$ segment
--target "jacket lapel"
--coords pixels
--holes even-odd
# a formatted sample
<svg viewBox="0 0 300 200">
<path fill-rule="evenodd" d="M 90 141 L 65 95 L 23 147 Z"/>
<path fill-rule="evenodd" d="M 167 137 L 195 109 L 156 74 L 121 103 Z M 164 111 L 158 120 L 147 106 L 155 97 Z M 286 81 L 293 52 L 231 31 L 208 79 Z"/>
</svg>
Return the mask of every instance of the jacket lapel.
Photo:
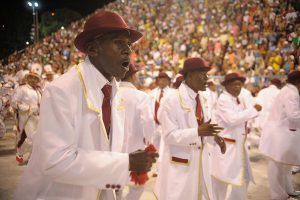
<svg viewBox="0 0 300 200">
<path fill-rule="evenodd" d="M 203 115 L 204 122 L 209 121 L 207 120 L 211 119 L 210 113 L 209 109 L 210 109 L 208 105 L 207 98 L 208 97 L 206 97 L 204 92 L 200 91 L 199 94 L 201 104 Z"/>
<path fill-rule="evenodd" d="M 92 73 L 90 69 L 91 67 L 95 67 L 85 61 L 80 64 L 80 70 L 83 77 L 83 79 L 85 86 L 87 94 L 87 98 L 89 99 L 91 105 L 90 105 L 89 109 L 96 112 L 101 110 L 102 101 L 100 93 L 101 93 L 101 91 L 97 85 L 94 83 L 97 83 L 96 78 Z M 95 108 L 96 110 L 94 110 Z"/>
<path fill-rule="evenodd" d="M 198 125 L 196 118 L 195 112 L 192 105 L 193 105 L 190 98 L 188 93 L 184 84 L 180 84 L 182 85 L 178 88 L 178 93 L 181 107 L 186 115 L 187 115 L 187 122 L 189 127 L 197 127 Z"/>
<path fill-rule="evenodd" d="M 78 74 L 81 80 L 82 85 L 84 92 L 85 100 L 87 104 L 88 109 L 97 114 L 99 119 L 99 124 L 103 134 L 107 142 L 110 141 L 108 137 L 102 117 L 102 100 L 99 89 L 96 84 L 92 84 L 96 82 L 95 78 L 89 69 L 91 67 L 89 63 L 84 62 L 79 65 L 81 66 L 76 66 Z M 112 93 L 112 127 L 112 131 L 111 129 L 113 141 L 111 145 L 113 151 L 121 151 L 123 142 L 124 132 L 124 114 L 126 113 L 120 111 L 124 110 L 124 105 L 122 105 L 122 98 L 119 101 L 117 93 L 118 87 L 116 82 L 114 78 L 113 83 L 114 87 Z"/>
</svg>

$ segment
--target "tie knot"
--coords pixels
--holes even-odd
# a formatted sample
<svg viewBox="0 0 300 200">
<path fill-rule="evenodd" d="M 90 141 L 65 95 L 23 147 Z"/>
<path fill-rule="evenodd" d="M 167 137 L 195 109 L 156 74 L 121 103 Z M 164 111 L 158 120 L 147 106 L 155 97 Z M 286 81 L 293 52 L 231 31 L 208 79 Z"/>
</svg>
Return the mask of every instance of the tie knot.
<svg viewBox="0 0 300 200">
<path fill-rule="evenodd" d="M 195 98 L 196 101 L 200 100 L 199 99 L 199 94 L 197 94 Z"/>
<path fill-rule="evenodd" d="M 105 84 L 107 85 L 103 86 L 103 88 L 101 89 L 104 95 L 104 97 L 109 97 L 110 99 L 112 91 L 112 86 L 110 85 Z"/>
<path fill-rule="evenodd" d="M 237 104 L 240 104 L 240 102 L 239 98 L 236 98 Z"/>
</svg>

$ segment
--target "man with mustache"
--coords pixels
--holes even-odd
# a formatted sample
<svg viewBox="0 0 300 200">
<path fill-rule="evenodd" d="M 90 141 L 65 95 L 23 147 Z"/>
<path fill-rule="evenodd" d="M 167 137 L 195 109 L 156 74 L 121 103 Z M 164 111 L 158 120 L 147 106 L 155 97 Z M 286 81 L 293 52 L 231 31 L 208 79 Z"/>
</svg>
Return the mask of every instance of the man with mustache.
<svg viewBox="0 0 300 200">
<path fill-rule="evenodd" d="M 162 125 L 162 136 L 161 145 L 164 150 L 161 154 L 161 160 L 159 163 L 159 175 L 155 187 L 155 192 L 158 200 L 172 200 L 185 199 L 194 200 L 199 199 L 204 200 L 211 199 L 211 181 L 209 171 L 209 151 L 207 143 L 209 139 L 214 139 L 220 148 L 222 153 L 225 153 L 226 147 L 224 140 L 217 135 L 222 129 L 216 124 L 211 123 L 211 109 L 207 98 L 202 92 L 206 90 L 207 80 L 207 72 L 211 69 L 206 61 L 199 57 L 187 58 L 184 63 L 184 67 L 180 73 L 184 76 L 184 80 L 181 84 L 178 89 L 168 96 L 162 104 L 158 113 L 158 119 Z"/>
<path fill-rule="evenodd" d="M 257 116 L 262 107 L 256 103 L 253 107 L 246 107 L 246 102 L 242 99 L 239 98 L 243 84 L 246 79 L 238 73 L 230 73 L 226 75 L 222 84 L 225 88 L 225 90 L 220 96 L 217 101 L 215 117 L 216 121 L 224 130 L 220 132 L 220 136 L 224 139 L 227 146 L 227 150 L 225 154 L 221 154 L 215 146 L 212 152 L 212 185 L 214 193 L 213 199 L 218 200 L 223 200 L 226 196 L 228 185 L 232 185 L 232 190 L 229 196 L 229 200 L 243 200 L 247 199 L 247 189 L 250 180 L 253 180 L 251 168 L 246 146 L 247 132 L 246 133 L 247 121 Z"/>
</svg>

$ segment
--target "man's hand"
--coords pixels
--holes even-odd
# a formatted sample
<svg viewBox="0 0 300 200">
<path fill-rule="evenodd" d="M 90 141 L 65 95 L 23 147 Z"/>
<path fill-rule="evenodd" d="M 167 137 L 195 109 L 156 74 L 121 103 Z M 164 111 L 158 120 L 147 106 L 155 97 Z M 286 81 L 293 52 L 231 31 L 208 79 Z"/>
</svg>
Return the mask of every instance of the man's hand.
<svg viewBox="0 0 300 200">
<path fill-rule="evenodd" d="M 156 158 L 158 157 L 158 153 L 153 153 L 147 152 L 143 150 L 138 150 L 129 154 L 129 170 L 132 171 L 139 173 L 151 171 L 152 164 L 156 162 Z"/>
<path fill-rule="evenodd" d="M 219 146 L 222 153 L 223 155 L 226 151 L 226 144 L 224 140 L 221 136 L 217 135 L 215 135 L 214 139 L 215 141 Z"/>
<path fill-rule="evenodd" d="M 210 121 L 204 123 L 200 126 L 198 128 L 198 135 L 201 136 L 213 136 L 217 134 L 222 130 L 223 130 L 223 128 L 218 126 L 218 124 L 210 124 L 211 120 L 208 120 Z"/>
</svg>

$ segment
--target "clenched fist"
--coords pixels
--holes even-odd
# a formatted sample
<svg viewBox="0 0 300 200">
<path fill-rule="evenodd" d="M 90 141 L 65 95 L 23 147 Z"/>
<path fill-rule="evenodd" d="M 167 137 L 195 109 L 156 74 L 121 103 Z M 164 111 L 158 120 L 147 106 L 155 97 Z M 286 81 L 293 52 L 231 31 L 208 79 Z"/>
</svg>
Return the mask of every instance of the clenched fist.
<svg viewBox="0 0 300 200">
<path fill-rule="evenodd" d="M 143 150 L 138 150 L 129 154 L 129 170 L 132 171 L 139 173 L 151 171 L 152 164 L 156 162 L 156 158 L 158 157 L 158 153 L 153 153 L 147 152 Z"/>
</svg>

